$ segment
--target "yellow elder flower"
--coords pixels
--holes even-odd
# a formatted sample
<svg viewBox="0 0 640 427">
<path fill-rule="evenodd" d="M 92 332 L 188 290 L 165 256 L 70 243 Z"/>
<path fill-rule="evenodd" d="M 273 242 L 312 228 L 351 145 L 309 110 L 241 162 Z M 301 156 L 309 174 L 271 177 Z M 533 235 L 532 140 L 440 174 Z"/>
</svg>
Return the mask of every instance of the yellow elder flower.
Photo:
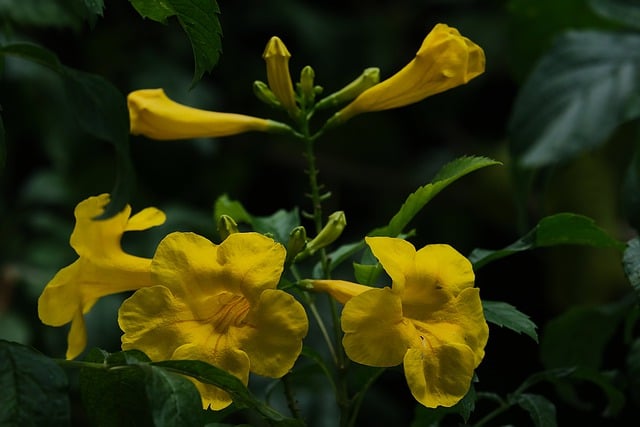
<svg viewBox="0 0 640 427">
<path fill-rule="evenodd" d="M 286 252 L 283 246 L 258 233 L 231 233 L 219 246 L 194 233 L 172 233 L 161 241 L 154 256 L 151 267 L 154 286 L 138 290 L 121 305 L 118 321 L 123 332 L 121 348 L 142 350 L 153 360 L 184 359 L 205 361 L 234 375 L 247 385 L 250 371 L 259 375 L 277 378 L 288 373 L 302 350 L 302 339 L 308 330 L 308 321 L 303 306 L 289 294 L 276 288 L 283 269 Z M 203 407 L 218 410 L 231 404 L 230 396 L 219 388 L 193 380 L 201 395 Z"/>
<path fill-rule="evenodd" d="M 470 262 L 449 245 L 428 245 L 417 251 L 412 244 L 402 239 L 382 237 L 368 237 L 366 242 L 392 280 L 392 287 L 376 288 L 338 280 L 313 280 L 313 289 L 327 292 L 344 305 L 341 321 L 344 334 L 343 343 L 347 356 L 355 362 L 370 366 L 389 367 L 403 363 L 407 383 L 415 399 L 426 407 L 453 406 L 465 395 L 470 386 L 474 371 L 484 356 L 484 348 L 488 339 L 488 327 L 484 316 L 478 289 L 474 287 L 474 274 Z"/>
<path fill-rule="evenodd" d="M 263 53 L 263 58 L 265 61 L 267 69 L 267 78 L 270 89 L 287 111 L 294 116 L 300 111 L 295 100 L 295 95 L 289 69 L 289 62 L 291 55 L 281 39 L 274 35 L 267 44 Z"/>
<path fill-rule="evenodd" d="M 130 132 L 134 135 L 141 135 L 158 140 L 170 140 L 206 137 L 224 137 L 252 131 L 273 132 L 286 132 L 290 131 L 289 127 L 281 123 L 270 120 L 239 114 L 202 110 L 180 104 L 168 98 L 162 89 L 143 89 L 131 92 L 127 98 L 128 107 L 130 118 Z"/>
<path fill-rule="evenodd" d="M 424 40 L 414 59 L 394 75 L 361 93 L 358 97 L 331 118 L 331 123 L 341 123 L 360 113 L 378 111 L 396 108 L 421 101 L 425 98 L 466 83 L 484 72 L 485 66 L 485 56 L 483 50 L 469 39 L 461 35 L 458 30 L 445 24 L 437 24 Z"/>
<path fill-rule="evenodd" d="M 79 203 L 75 210 L 76 223 L 69 242 L 80 258 L 73 263 L 60 270 L 46 286 L 38 301 L 38 314 L 43 323 L 52 326 L 61 326 L 71 322 L 68 338 L 67 359 L 74 359 L 85 349 L 87 340 L 84 316 L 102 296 L 138 289 L 151 284 L 150 259 L 139 257 L 123 252 L 120 243 L 124 231 L 144 230 L 163 223 L 165 219 L 165 214 L 155 208 L 146 208 L 130 218 L 131 207 L 127 205 L 124 210 L 109 219 L 101 220 L 93 219 L 103 213 L 110 199 L 107 193 L 84 200 Z"/>
</svg>

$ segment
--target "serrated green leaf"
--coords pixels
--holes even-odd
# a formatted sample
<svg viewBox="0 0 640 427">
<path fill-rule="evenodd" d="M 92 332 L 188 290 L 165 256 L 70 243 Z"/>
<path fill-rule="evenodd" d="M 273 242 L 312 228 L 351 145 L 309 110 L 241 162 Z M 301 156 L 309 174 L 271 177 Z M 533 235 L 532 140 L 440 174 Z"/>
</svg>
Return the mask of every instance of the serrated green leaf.
<svg viewBox="0 0 640 427">
<path fill-rule="evenodd" d="M 631 285 L 635 293 L 637 299 L 640 300 L 640 239 L 637 237 L 629 241 L 623 255 L 623 266 L 625 274 Z"/>
<path fill-rule="evenodd" d="M 0 425 L 7 426 L 67 426 L 70 422 L 70 413 L 66 375 L 54 361 L 29 347 L 18 343 L 0 340 L 0 406 Z"/>
<path fill-rule="evenodd" d="M 125 97 L 111 83 L 99 76 L 70 68 L 62 65 L 56 55 L 47 49 L 38 45 L 30 43 L 8 43 L 0 47 L 0 54 L 17 56 L 21 58 L 47 67 L 58 74 L 63 80 L 70 104 L 81 128 L 89 134 L 112 144 L 116 152 L 116 181 L 111 193 L 111 198 L 110 202 L 101 218 L 108 218 L 121 211 L 127 203 L 134 184 L 134 170 L 131 162 L 129 150 L 129 116 Z"/>
<path fill-rule="evenodd" d="M 409 223 L 432 198 L 449 185 L 458 179 L 467 174 L 484 167 L 501 164 L 500 162 L 484 157 L 462 157 L 452 161 L 446 165 L 437 173 L 432 182 L 417 189 L 414 193 L 410 194 L 400 209 L 392 218 L 387 226 L 376 229 L 369 233 L 370 236 L 386 236 L 395 237 L 401 234 L 405 228 Z"/>
<path fill-rule="evenodd" d="M 145 383 L 153 420 L 155 427 L 192 426 L 199 426 L 203 424 L 202 405 L 200 395 L 194 384 L 185 377 L 171 373 L 159 367 L 148 365 L 144 369 L 146 374 Z"/>
<path fill-rule="evenodd" d="M 624 250 L 624 243 L 612 237 L 605 231 L 596 225 L 594 220 L 586 216 L 570 213 L 560 213 L 543 218 L 530 232 L 510 245 L 500 250 L 474 249 L 468 257 L 476 270 L 490 262 L 523 251 L 559 245 L 581 245 L 602 248 L 614 248 Z"/>
<path fill-rule="evenodd" d="M 618 22 L 631 28 L 640 29 L 640 4 L 635 0 L 589 0 L 589 4 L 596 13 L 605 18 Z"/>
<path fill-rule="evenodd" d="M 522 408 L 527 411 L 535 426 L 540 427 L 553 427 L 557 426 L 556 409 L 554 404 L 541 395 L 524 393 L 517 396 L 516 403 Z"/>
<path fill-rule="evenodd" d="M 529 317 L 515 308 L 515 307 L 505 302 L 495 301 L 489 301 L 483 300 L 482 303 L 486 321 L 497 325 L 501 327 L 505 327 L 518 333 L 524 333 L 533 339 L 536 343 L 538 342 L 537 327 L 535 323 L 531 321 Z"/>
<path fill-rule="evenodd" d="M 269 234 L 277 241 L 285 245 L 287 244 L 291 231 L 296 227 L 300 225 L 300 217 L 298 209 L 294 208 L 293 210 L 289 211 L 281 209 L 269 216 L 254 216 L 252 221 L 255 231 L 264 234 Z"/>
<path fill-rule="evenodd" d="M 597 31 L 571 31 L 561 36 L 533 70 L 517 97 L 508 125 L 513 157 L 520 166 L 533 168 L 556 164 L 567 161 L 580 153 L 602 144 L 617 126 L 640 115 L 640 35 Z"/>
<path fill-rule="evenodd" d="M 595 370 L 600 368 L 604 352 L 609 341 L 620 325 L 634 300 L 626 299 L 619 302 L 591 307 L 574 307 L 548 322 L 541 336 L 540 345 L 541 361 L 546 368 L 557 368 L 578 366 Z"/>
<path fill-rule="evenodd" d="M 221 52 L 222 29 L 218 17 L 220 10 L 216 0 L 129 0 L 141 16 L 163 23 L 171 16 L 176 16 L 180 24 L 191 42 L 195 61 L 195 68 L 192 87 L 201 79 L 205 72 L 209 72 L 218 62 Z"/>
</svg>

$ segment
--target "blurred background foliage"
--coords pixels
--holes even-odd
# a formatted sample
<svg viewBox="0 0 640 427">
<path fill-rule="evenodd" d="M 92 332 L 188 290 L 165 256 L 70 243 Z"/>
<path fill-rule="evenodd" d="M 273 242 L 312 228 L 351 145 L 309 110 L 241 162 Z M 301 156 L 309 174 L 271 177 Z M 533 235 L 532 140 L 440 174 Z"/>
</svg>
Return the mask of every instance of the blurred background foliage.
<svg viewBox="0 0 640 427">
<path fill-rule="evenodd" d="M 513 159 L 507 126 L 516 98 L 538 61 L 568 29 L 621 30 L 625 25 L 596 13 L 595 0 L 435 0 L 308 2 L 291 0 L 251 1 L 219 1 L 223 37 L 221 57 L 216 67 L 191 89 L 195 63 L 189 41 L 174 18 L 165 25 L 140 17 L 127 0 L 106 2 L 102 16 L 91 14 L 83 0 L 0 0 L 0 21 L 3 41 L 32 41 L 56 53 L 63 65 L 104 77 L 124 94 L 136 89 L 162 87 L 171 98 L 194 107 L 287 120 L 255 99 L 250 86 L 254 80 L 267 80 L 261 52 L 271 35 L 280 36 L 292 54 L 290 66 L 295 81 L 302 66 L 311 65 L 326 94 L 342 87 L 367 67 L 378 66 L 384 79 L 411 59 L 427 32 L 439 21 L 455 27 L 485 49 L 487 72 L 469 84 L 399 110 L 365 114 L 326 134 L 316 145 L 321 181 L 332 194 L 325 211 L 345 210 L 348 223 L 342 242 L 352 241 L 388 221 L 409 193 L 428 182 L 443 164 L 461 155 L 483 155 L 503 161 L 504 166 L 488 168 L 459 181 L 433 200 L 411 225 L 418 231 L 412 241 L 417 247 L 432 242 L 449 243 L 466 255 L 477 247 L 499 249 L 518 239 L 544 216 L 566 211 L 587 215 L 617 239 L 627 241 L 635 235 L 621 208 L 620 191 L 637 136 L 637 123 L 623 124 L 603 144 L 543 170 L 525 192 L 514 179 Z M 65 329 L 42 326 L 37 317 L 37 296 L 56 271 L 76 259 L 68 241 L 73 225 L 73 207 L 88 196 L 111 191 L 116 176 L 114 147 L 79 128 L 60 78 L 45 67 L 8 56 L 1 65 L 0 100 L 6 143 L 6 165 L 0 172 L 0 337 L 28 344 L 55 358 L 65 355 Z M 128 251 L 150 257 L 159 239 L 172 230 L 194 231 L 218 241 L 212 216 L 214 201 L 223 194 L 240 201 L 254 215 L 269 215 L 279 209 L 309 208 L 302 150 L 296 140 L 254 133 L 224 139 L 160 142 L 132 136 L 130 151 L 137 179 L 130 198 L 134 212 L 153 205 L 167 212 L 167 223 L 140 236 L 128 232 L 123 243 Z M 483 298 L 508 302 L 527 314 L 541 328 L 569 309 L 613 303 L 630 290 L 617 250 L 570 246 L 522 253 L 484 267 L 476 276 Z M 518 386 L 531 373 L 543 369 L 538 345 L 528 337 L 493 327 L 485 360 L 478 369 L 479 388 L 504 395 Z M 414 403 L 399 372 L 392 370 L 366 401 L 362 416 L 374 425 L 407 424 L 414 416 Z M 639 408 L 636 395 L 615 418 L 601 415 L 608 401 L 595 386 L 577 399 L 589 407 L 578 412 L 574 404 L 557 404 L 558 424 L 593 425 L 593 416 L 615 425 Z M 123 295 L 103 299 L 87 317 L 90 345 L 116 352 L 120 334 L 114 317 Z M 617 352 L 624 339 L 616 334 L 603 355 L 602 368 L 612 370 L 625 361 Z M 311 387 L 300 399 L 314 400 L 320 412 L 332 407 L 331 395 L 314 394 Z M 517 411 L 503 421 L 519 426 L 520 415 Z M 557 391 L 544 389 L 555 400 Z"/>
</svg>

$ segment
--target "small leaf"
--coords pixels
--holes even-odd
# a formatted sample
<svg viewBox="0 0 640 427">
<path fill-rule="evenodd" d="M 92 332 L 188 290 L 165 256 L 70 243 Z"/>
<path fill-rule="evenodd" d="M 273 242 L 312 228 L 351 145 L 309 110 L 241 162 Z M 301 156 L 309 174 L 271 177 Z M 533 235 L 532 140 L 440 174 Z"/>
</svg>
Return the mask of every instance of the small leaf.
<svg viewBox="0 0 640 427">
<path fill-rule="evenodd" d="M 580 245 L 604 248 L 616 248 L 622 250 L 625 244 L 611 236 L 605 231 L 597 226 L 591 218 L 577 214 L 567 213 L 558 213 L 544 218 L 527 234 L 512 244 L 500 250 L 474 249 L 468 257 L 473 264 L 474 269 L 478 269 L 490 262 L 522 251 L 545 247 L 560 245 Z"/>
<path fill-rule="evenodd" d="M 382 271 L 382 268 L 380 264 L 365 264 L 353 263 L 354 273 L 355 278 L 357 283 L 365 285 L 370 285 L 374 284 L 377 279 Z"/>
<path fill-rule="evenodd" d="M 560 37 L 534 69 L 518 95 L 508 125 L 513 155 L 517 163 L 525 167 L 534 168 L 556 164 L 567 161 L 580 153 L 602 144 L 619 125 L 640 116 L 640 35 L 597 31 L 571 31 Z"/>
<path fill-rule="evenodd" d="M 635 293 L 637 299 L 640 300 L 640 238 L 636 237 L 628 242 L 627 247 L 624 252 L 623 259 L 623 263 L 624 271 Z"/>
<path fill-rule="evenodd" d="M 441 191 L 456 180 L 469 173 L 484 167 L 501 164 L 500 162 L 484 157 L 461 157 L 449 163 L 442 168 L 434 178 L 432 182 L 417 189 L 414 193 L 410 194 L 400 209 L 392 218 L 387 226 L 376 229 L 369 233 L 370 236 L 386 236 L 395 237 L 402 233 L 404 229 L 426 204 Z"/>
<path fill-rule="evenodd" d="M 15 426 L 67 426 L 70 422 L 70 412 L 67 386 L 67 378 L 64 372 L 54 361 L 31 348 L 21 344 L 0 340 L 0 397 L 0 425 Z"/>
<path fill-rule="evenodd" d="M 501 327 L 505 327 L 519 333 L 524 333 L 533 339 L 536 343 L 538 342 L 537 327 L 530 319 L 530 317 L 519 311 L 513 306 L 505 302 L 495 301 L 489 301 L 483 300 L 482 303 L 486 321 Z"/>
<path fill-rule="evenodd" d="M 529 415 L 535 426 L 540 427 L 553 427 L 557 426 L 556 409 L 554 404 L 544 397 L 536 394 L 531 394 L 525 393 L 517 396 L 516 401 L 518 405 L 529 413 Z"/>
<path fill-rule="evenodd" d="M 640 29 L 640 4 L 634 0 L 589 0 L 589 4 L 594 12 L 605 18 L 613 20 L 625 25 L 631 28 Z"/>
</svg>

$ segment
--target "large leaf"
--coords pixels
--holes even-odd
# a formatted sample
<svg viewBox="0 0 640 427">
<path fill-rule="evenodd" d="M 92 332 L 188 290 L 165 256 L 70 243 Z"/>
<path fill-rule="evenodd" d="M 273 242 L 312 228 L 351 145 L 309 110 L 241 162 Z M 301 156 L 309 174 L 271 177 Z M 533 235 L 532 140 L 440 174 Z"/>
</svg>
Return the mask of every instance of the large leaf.
<svg viewBox="0 0 640 427">
<path fill-rule="evenodd" d="M 597 31 L 571 31 L 560 37 L 534 69 L 518 95 L 508 125 L 512 151 L 517 163 L 525 167 L 540 167 L 564 162 L 587 150 L 602 144 L 619 124 L 640 116 L 640 35 Z"/>
<path fill-rule="evenodd" d="M 537 327 L 530 319 L 530 317 L 519 311 L 513 306 L 507 303 L 498 301 L 489 301 L 483 300 L 482 303 L 486 321 L 501 327 L 505 327 L 519 333 L 523 333 L 531 337 L 534 341 L 538 342 Z"/>
<path fill-rule="evenodd" d="M 204 73 L 210 71 L 218 62 L 221 51 L 222 30 L 218 17 L 220 10 L 216 0 L 129 0 L 141 16 L 146 17 L 158 22 L 165 23 L 168 17 L 176 16 L 180 24 L 186 33 L 191 43 L 195 61 L 195 70 L 192 85 L 201 79 Z"/>
<path fill-rule="evenodd" d="M 111 193 L 111 200 L 103 215 L 104 218 L 112 216 L 122 210 L 128 201 L 134 184 L 134 172 L 131 162 L 129 150 L 129 119 L 126 100 L 123 94 L 108 81 L 97 75 L 87 73 L 64 66 L 54 53 L 38 45 L 29 43 L 8 43 L 0 47 L 0 55 L 12 55 L 45 66 L 57 73 L 62 79 L 68 94 L 68 99 L 81 128 L 89 134 L 110 143 L 114 146 L 117 158 L 116 171 L 116 182 Z"/>
<path fill-rule="evenodd" d="M 518 252 L 544 247 L 560 245 L 583 245 L 604 248 L 611 248 L 624 249 L 624 243 L 612 237 L 605 231 L 597 226 L 591 218 L 573 213 L 559 213 L 542 219 L 535 227 L 524 236 L 510 245 L 500 250 L 474 249 L 468 257 L 476 270 L 490 262 Z"/>
<path fill-rule="evenodd" d="M 401 234 L 405 228 L 409 223 L 432 198 L 445 188 L 460 178 L 474 171 L 487 166 L 502 164 L 495 160 L 484 157 L 461 157 L 447 164 L 437 173 L 432 182 L 417 189 L 414 193 L 410 194 L 398 212 L 393 216 L 388 225 L 374 230 L 368 235 L 373 236 L 388 236 L 395 237 Z"/>
<path fill-rule="evenodd" d="M 589 0 L 589 4 L 594 11 L 601 16 L 621 23 L 632 28 L 640 29 L 640 3 L 636 0 Z"/>
<path fill-rule="evenodd" d="M 52 360 L 29 347 L 0 339 L 0 426 L 69 426 L 70 412 L 67 388 L 67 377 L 60 367 Z"/>
</svg>

